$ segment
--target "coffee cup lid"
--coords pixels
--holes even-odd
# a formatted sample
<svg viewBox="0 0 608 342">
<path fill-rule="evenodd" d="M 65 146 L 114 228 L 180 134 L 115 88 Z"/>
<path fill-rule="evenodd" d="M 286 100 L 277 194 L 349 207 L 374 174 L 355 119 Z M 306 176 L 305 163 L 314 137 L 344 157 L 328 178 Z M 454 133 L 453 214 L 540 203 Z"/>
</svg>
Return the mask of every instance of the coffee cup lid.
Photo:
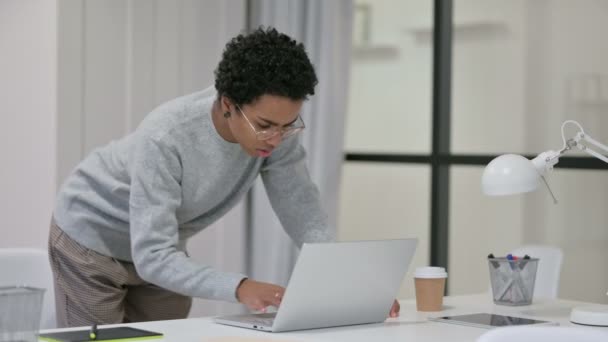
<svg viewBox="0 0 608 342">
<path fill-rule="evenodd" d="M 447 273 L 443 267 L 417 267 L 414 276 L 416 278 L 447 278 Z"/>
</svg>

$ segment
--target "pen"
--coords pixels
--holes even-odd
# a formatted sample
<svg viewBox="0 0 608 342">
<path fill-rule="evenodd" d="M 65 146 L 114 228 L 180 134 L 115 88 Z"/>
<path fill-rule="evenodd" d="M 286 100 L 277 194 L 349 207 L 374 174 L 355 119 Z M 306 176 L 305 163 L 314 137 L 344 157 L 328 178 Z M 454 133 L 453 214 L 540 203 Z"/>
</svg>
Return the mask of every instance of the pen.
<svg viewBox="0 0 608 342">
<path fill-rule="evenodd" d="M 527 263 L 528 262 L 524 260 L 529 260 L 530 258 L 530 256 L 526 254 L 523 258 L 523 260 L 521 261 L 519 266 L 520 270 L 524 270 L 523 269 Z"/>
<path fill-rule="evenodd" d="M 511 263 L 511 261 L 515 261 L 516 259 L 515 260 L 512 254 L 507 254 L 506 258 L 509 262 L 509 264 L 512 270 L 514 270 L 514 268 L 515 268 L 513 263 Z"/>
<path fill-rule="evenodd" d="M 490 262 L 495 269 L 499 267 L 500 266 L 498 262 L 494 261 L 490 261 Z M 495 259 L 494 255 L 491 252 L 488 256 L 488 259 Z"/>
<path fill-rule="evenodd" d="M 93 324 L 90 330 L 89 334 L 89 338 L 92 340 L 96 340 L 97 338 L 98 331 L 97 326 L 96 324 Z"/>
</svg>

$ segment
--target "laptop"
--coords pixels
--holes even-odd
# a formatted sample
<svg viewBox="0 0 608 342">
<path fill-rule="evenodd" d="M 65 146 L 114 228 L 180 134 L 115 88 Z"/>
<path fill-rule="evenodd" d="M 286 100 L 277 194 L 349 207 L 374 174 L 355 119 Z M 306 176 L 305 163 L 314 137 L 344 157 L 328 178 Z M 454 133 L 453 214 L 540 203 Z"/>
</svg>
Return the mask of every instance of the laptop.
<svg viewBox="0 0 608 342">
<path fill-rule="evenodd" d="M 269 332 L 279 332 L 383 322 L 387 317 L 412 259 L 417 245 L 417 239 L 397 239 L 391 240 L 304 244 L 297 261 L 277 313 L 250 314 L 216 317 L 213 322 L 221 324 L 253 329 Z"/>
</svg>

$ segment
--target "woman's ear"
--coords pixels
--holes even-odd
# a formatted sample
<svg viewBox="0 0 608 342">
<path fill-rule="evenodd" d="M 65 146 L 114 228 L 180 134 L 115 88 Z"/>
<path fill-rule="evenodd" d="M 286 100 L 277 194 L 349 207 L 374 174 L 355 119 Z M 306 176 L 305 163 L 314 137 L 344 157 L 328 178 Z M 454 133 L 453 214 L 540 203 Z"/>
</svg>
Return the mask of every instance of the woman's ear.
<svg viewBox="0 0 608 342">
<path fill-rule="evenodd" d="M 222 95 L 220 101 L 221 105 L 221 109 L 223 113 L 232 111 L 232 105 L 230 99 L 225 96 Z"/>
</svg>

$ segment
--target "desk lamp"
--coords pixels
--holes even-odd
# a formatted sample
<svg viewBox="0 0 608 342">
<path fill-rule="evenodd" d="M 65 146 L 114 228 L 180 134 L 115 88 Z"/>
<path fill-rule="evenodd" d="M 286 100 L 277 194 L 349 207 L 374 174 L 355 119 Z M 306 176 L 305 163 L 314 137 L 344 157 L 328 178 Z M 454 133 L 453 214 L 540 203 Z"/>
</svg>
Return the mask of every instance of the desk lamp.
<svg viewBox="0 0 608 342">
<path fill-rule="evenodd" d="M 549 150 L 540 154 L 530 161 L 521 155 L 507 154 L 499 156 L 491 161 L 484 170 L 482 178 L 482 190 L 485 195 L 498 196 L 529 192 L 535 190 L 541 182 L 545 184 L 555 204 L 557 200 L 553 194 L 545 177 L 559 161 L 559 157 L 571 149 L 576 148 L 607 163 L 608 159 L 603 153 L 608 153 L 608 146 L 602 144 L 587 135 L 579 123 L 568 119 L 561 126 L 563 145 L 562 149 L 558 151 Z M 571 312 L 570 321 L 579 324 L 608 327 L 608 305 L 594 305 L 590 306 L 576 307 Z M 566 140 L 564 133 L 564 126 L 569 123 L 577 125 L 580 131 L 572 138 Z M 587 146 L 592 145 L 604 152 L 599 153 Z"/>
</svg>

